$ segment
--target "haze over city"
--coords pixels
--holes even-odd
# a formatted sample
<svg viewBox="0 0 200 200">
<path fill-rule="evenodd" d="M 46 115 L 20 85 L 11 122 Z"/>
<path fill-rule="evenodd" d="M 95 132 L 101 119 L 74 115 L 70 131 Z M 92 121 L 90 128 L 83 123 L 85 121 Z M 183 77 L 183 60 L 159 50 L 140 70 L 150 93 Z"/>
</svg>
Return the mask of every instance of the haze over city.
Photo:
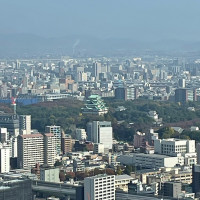
<svg viewBox="0 0 200 200">
<path fill-rule="evenodd" d="M 200 200 L 200 22 L 200 0 L 30 0 L 0 0 L 0 200 L 139 200 Z"/>
<path fill-rule="evenodd" d="M 36 53 L 43 50 L 51 52 L 54 47 L 59 53 L 72 53 L 72 49 L 77 40 L 79 41 L 79 48 L 90 53 L 94 50 L 98 53 L 103 53 L 110 49 L 113 51 L 120 49 L 128 50 L 133 49 L 172 50 L 189 50 L 190 46 L 199 51 L 199 40 L 200 30 L 199 23 L 200 15 L 199 11 L 200 3 L 198 0 L 179 0 L 175 1 L 171 0 L 166 1 L 162 0 L 146 1 L 148 0 L 117 0 L 103 1 L 81 0 L 70 1 L 62 0 L 57 1 L 49 0 L 38 1 L 40 0 L 30 1 L 21 0 L 19 1 L 11 1 L 1 0 L 0 35 L 0 51 L 2 52 L 2 46 L 10 46 L 5 49 L 6 55 L 14 54 L 13 50 L 23 53 L 27 50 Z"/>
</svg>

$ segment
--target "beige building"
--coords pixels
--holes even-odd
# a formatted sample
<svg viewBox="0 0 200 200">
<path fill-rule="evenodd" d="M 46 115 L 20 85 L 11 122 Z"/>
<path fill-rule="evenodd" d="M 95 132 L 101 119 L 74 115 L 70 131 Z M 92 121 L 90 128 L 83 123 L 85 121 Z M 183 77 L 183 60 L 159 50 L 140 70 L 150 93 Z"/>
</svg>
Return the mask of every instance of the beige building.
<svg viewBox="0 0 200 200">
<path fill-rule="evenodd" d="M 55 136 L 51 133 L 46 133 L 44 136 L 44 163 L 50 166 L 54 166 L 54 165 L 56 161 L 56 140 Z"/>
<path fill-rule="evenodd" d="M 41 165 L 46 164 L 50 166 L 53 166 L 55 162 L 56 156 L 56 151 L 55 138 L 53 134 L 47 134 L 43 135 L 38 133 L 38 134 L 19 135 L 18 138 L 18 165 L 19 168 L 30 168 L 34 167 L 37 163 Z"/>
</svg>

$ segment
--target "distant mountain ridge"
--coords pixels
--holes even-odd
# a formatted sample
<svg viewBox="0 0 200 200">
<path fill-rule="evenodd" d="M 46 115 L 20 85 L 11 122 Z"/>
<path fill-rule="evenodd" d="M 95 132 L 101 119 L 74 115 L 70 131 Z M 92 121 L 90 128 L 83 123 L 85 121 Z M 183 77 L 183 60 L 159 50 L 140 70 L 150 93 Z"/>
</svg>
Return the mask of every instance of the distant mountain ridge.
<svg viewBox="0 0 200 200">
<path fill-rule="evenodd" d="M 61 54 L 70 55 L 76 54 L 89 55 L 95 55 L 100 54 L 104 55 L 109 54 L 107 55 L 118 53 L 120 52 L 125 54 L 127 52 L 138 52 L 146 50 L 146 49 L 154 51 L 178 51 L 182 52 L 187 51 L 200 51 L 200 42 L 191 42 L 179 40 L 163 40 L 152 42 L 154 41 L 147 41 L 127 39 L 110 38 L 104 39 L 100 39 L 95 37 L 89 36 L 83 36 L 77 35 L 62 37 L 47 38 L 35 35 L 29 34 L 10 34 L 6 35 L 4 34 L 0 34 L 0 57 L 8 56 L 18 56 L 29 55 L 52 54 L 63 55 Z"/>
</svg>

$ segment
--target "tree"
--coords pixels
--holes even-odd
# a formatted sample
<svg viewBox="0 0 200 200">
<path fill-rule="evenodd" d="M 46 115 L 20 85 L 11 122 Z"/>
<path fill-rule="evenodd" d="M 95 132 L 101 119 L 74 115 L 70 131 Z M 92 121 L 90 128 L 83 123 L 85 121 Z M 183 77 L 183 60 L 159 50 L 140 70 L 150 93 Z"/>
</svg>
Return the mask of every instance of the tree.
<svg viewBox="0 0 200 200">
<path fill-rule="evenodd" d="M 117 172 L 117 175 L 122 175 L 123 171 L 121 167 L 119 165 L 117 168 L 116 174 Z"/>
<path fill-rule="evenodd" d="M 62 162 L 58 160 L 57 160 L 54 165 L 55 167 L 60 166 L 62 166 Z"/>
</svg>

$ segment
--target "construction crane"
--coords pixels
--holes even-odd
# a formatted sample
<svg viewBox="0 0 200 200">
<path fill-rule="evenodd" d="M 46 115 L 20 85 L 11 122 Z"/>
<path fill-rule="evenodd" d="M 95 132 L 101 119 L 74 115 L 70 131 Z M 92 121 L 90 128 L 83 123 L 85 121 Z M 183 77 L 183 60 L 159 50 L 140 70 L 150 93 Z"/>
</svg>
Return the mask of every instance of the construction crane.
<svg viewBox="0 0 200 200">
<path fill-rule="evenodd" d="M 20 89 L 22 88 L 23 84 L 22 82 L 21 85 L 19 87 L 15 97 L 11 97 L 11 106 L 13 106 L 14 115 L 16 115 L 16 101 L 18 97 Z"/>
</svg>

